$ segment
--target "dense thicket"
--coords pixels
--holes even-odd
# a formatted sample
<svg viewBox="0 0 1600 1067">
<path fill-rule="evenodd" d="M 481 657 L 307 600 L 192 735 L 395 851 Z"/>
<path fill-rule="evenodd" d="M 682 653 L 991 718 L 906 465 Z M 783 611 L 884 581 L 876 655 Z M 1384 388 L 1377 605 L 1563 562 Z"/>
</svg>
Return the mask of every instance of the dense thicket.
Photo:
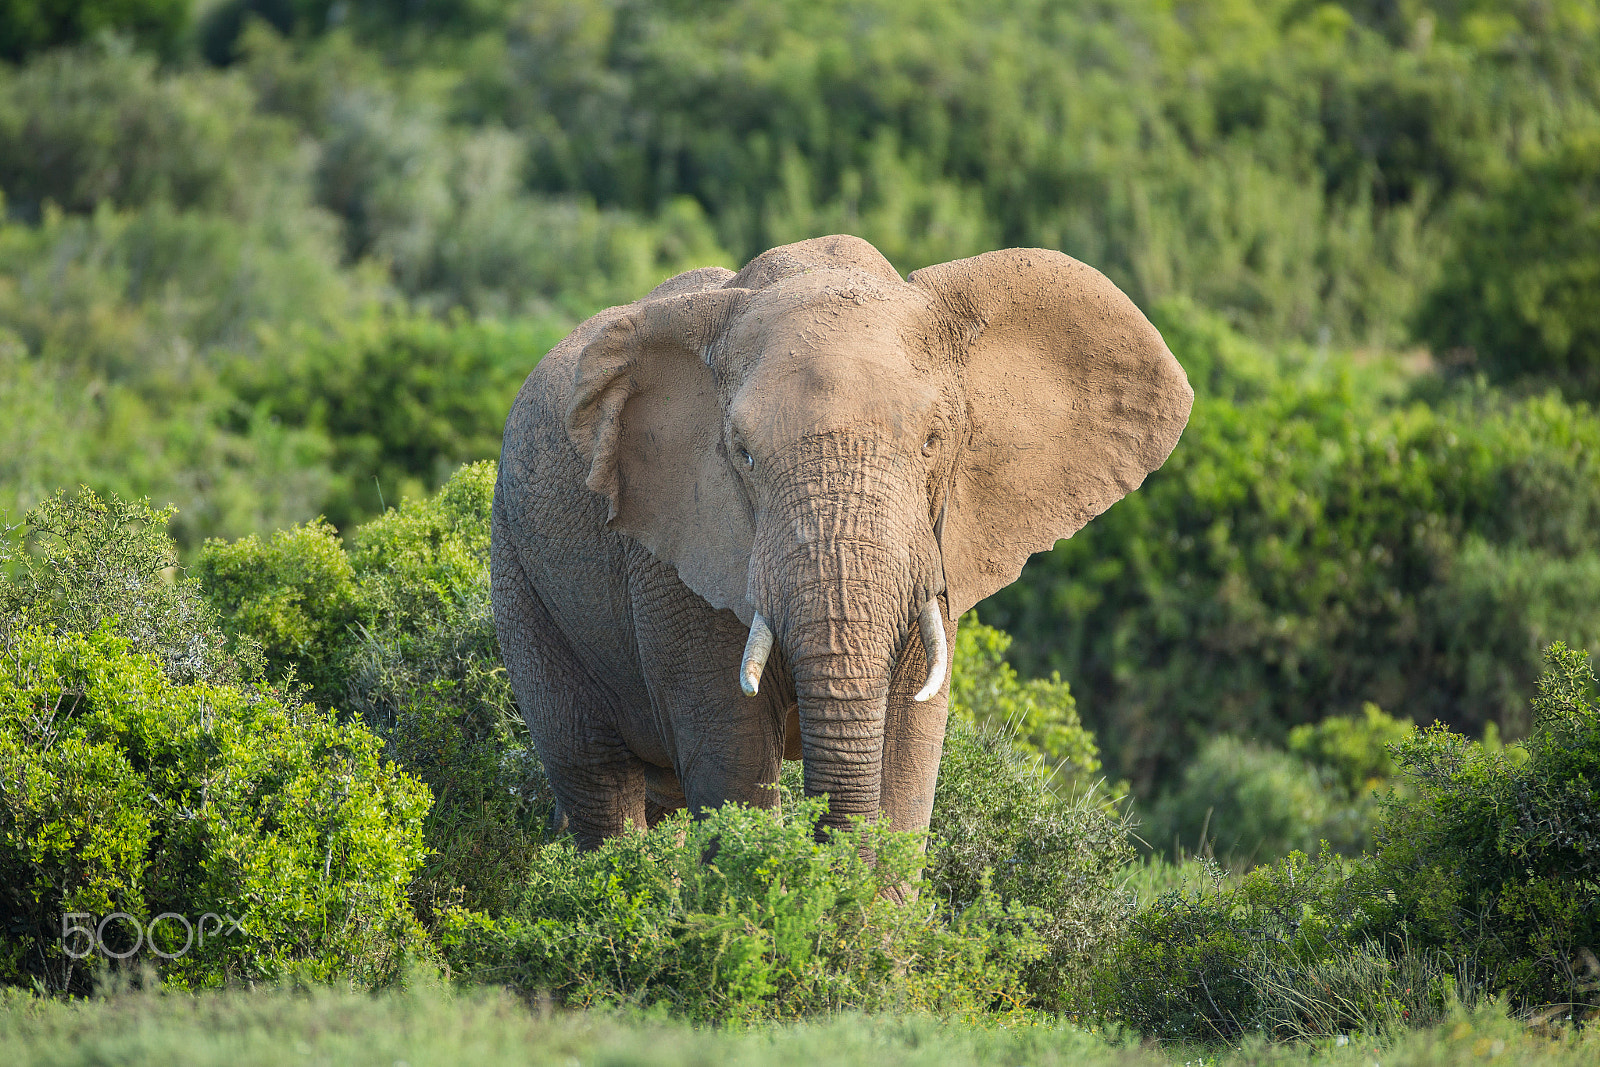
<svg viewBox="0 0 1600 1067">
<path fill-rule="evenodd" d="M 900 834 L 883 825 L 818 837 L 825 798 L 802 801 L 798 766 L 783 777 L 783 813 L 730 807 L 699 823 L 682 818 L 583 855 L 546 825 L 550 794 L 512 701 L 489 614 L 487 521 L 495 468 L 486 462 L 459 471 L 434 498 L 409 502 L 356 530 L 348 552 L 324 522 L 204 547 L 198 579 L 173 577 L 167 512 L 90 493 L 57 497 L 27 516 L 28 549 L 0 579 L 0 984 L 84 993 L 120 958 L 149 964 L 164 982 L 191 987 L 282 977 L 368 986 L 396 979 L 405 965 L 447 959 L 462 978 L 510 983 L 572 1003 L 635 1002 L 707 1019 L 787 1017 L 888 1004 L 967 1013 L 1029 1002 L 1059 1008 L 1080 997 L 1094 951 L 1119 929 L 1129 909 L 1117 875 L 1129 852 L 1124 821 L 1088 789 L 1066 798 L 1050 788 L 1056 769 L 1092 770 L 1096 747 L 1076 721 L 1063 683 L 1023 685 L 1000 656 L 1007 638 L 976 623 L 951 666 L 970 677 L 950 733 L 931 834 Z M 1026 736 L 995 729 L 1019 709 L 1031 726 Z M 921 902 L 899 902 L 921 878 Z"/>
<path fill-rule="evenodd" d="M 1498 381 L 1551 381 L 1578 395 L 1600 399 L 1600 252 L 1600 135 L 1572 138 L 1500 179 L 1482 201 L 1462 206 L 1442 278 L 1418 312 L 1419 334 L 1451 363 L 1480 367 Z"/>
<path fill-rule="evenodd" d="M 1347 865 L 1326 852 L 1313 861 L 1298 852 L 1227 884 L 1219 878 L 1195 891 L 1166 893 L 1135 917 L 1121 943 L 1103 958 L 1096 983 L 1101 1002 L 1149 1036 L 1223 1042 L 1253 1031 L 1299 1040 L 1333 1033 L 1372 1032 L 1447 1017 L 1464 997 L 1504 996 L 1520 1008 L 1576 1020 L 1592 1018 L 1600 1003 L 1593 944 L 1600 933 L 1600 875 L 1595 860 L 1596 769 L 1600 767 L 1600 712 L 1588 657 L 1556 643 L 1547 651 L 1549 669 L 1539 682 L 1534 725 L 1526 745 L 1494 750 L 1438 726 L 1410 733 L 1391 748 L 1404 788 L 1383 799 L 1373 853 Z"/>
<path fill-rule="evenodd" d="M 408 899 L 407 886 L 426 854 L 422 822 L 431 800 L 424 785 L 385 759 L 376 734 L 267 680 L 259 652 L 247 645 L 229 653 L 217 618 L 189 579 L 172 580 L 173 547 L 164 527 L 171 513 L 88 493 L 54 498 L 28 516 L 29 550 L 9 577 L 0 570 L 0 915 L 0 985 L 88 994 L 120 958 L 155 968 L 169 986 L 195 988 L 292 978 L 364 986 L 391 979 L 425 943 Z"/>
<path fill-rule="evenodd" d="M 1105 270 L 1157 319 L 1202 396 L 1178 453 L 1144 490 L 1027 571 L 1023 583 L 980 610 L 1016 635 L 1015 659 L 1029 674 L 1059 668 L 1104 742 L 1107 771 L 1145 791 L 1170 778 L 1195 738 L 1222 728 L 1278 742 L 1291 726 L 1374 702 L 1404 718 L 1517 727 L 1546 640 L 1594 647 L 1599 629 L 1594 415 L 1539 391 L 1593 396 L 1594 140 L 1600 119 L 1600 16 L 1592 0 L 1352 3 L 789 0 L 652 3 L 633 0 L 231 0 L 150 36 L 167 5 L 85 2 L 0 7 L 11 63 L 0 77 L 0 507 L 12 518 L 72 483 L 177 505 L 171 528 L 186 559 L 210 536 L 268 535 L 322 515 L 346 533 L 391 503 L 436 489 L 461 463 L 492 458 L 515 385 L 553 340 L 597 307 L 634 298 L 679 268 L 739 261 L 773 243 L 843 229 L 873 240 L 902 270 L 1007 244 L 1056 246 Z M 1434 351 L 1400 361 L 1384 353 L 1420 340 Z M 48 8 L 57 30 L 16 30 Z M 1469 384 L 1481 369 L 1507 393 Z"/>
</svg>

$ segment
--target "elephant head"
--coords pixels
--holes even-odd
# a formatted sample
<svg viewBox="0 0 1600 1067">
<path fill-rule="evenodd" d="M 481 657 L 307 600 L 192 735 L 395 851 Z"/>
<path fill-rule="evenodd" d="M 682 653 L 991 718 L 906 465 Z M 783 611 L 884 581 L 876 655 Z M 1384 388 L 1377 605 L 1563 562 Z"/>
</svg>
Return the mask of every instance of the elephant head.
<svg viewBox="0 0 1600 1067">
<path fill-rule="evenodd" d="M 578 361 L 567 431 L 589 464 L 588 487 L 609 499 L 609 522 L 672 565 L 688 588 L 751 627 L 742 669 L 747 693 L 756 690 L 772 644 L 780 649 L 798 698 L 806 792 L 829 794 L 831 825 L 878 812 L 886 704 L 893 668 L 914 633 L 923 639 L 930 668 L 918 700 L 945 685 L 944 624 L 1017 577 L 1027 557 L 1070 535 L 1142 482 L 1169 455 L 1186 423 L 1193 395 L 1182 370 L 1152 325 L 1104 275 L 1056 251 L 1016 248 L 922 269 L 903 281 L 876 249 L 853 237 L 829 237 L 771 250 L 739 271 L 653 294 L 592 336 Z"/>
</svg>

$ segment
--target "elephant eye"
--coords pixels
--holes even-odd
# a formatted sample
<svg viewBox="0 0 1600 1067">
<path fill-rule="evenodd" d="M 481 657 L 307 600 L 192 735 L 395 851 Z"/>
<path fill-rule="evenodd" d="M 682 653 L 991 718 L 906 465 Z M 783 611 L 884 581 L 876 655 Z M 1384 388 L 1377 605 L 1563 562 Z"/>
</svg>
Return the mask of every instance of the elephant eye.
<svg viewBox="0 0 1600 1067">
<path fill-rule="evenodd" d="M 753 469 L 753 456 L 746 450 L 740 447 L 739 454 L 747 469 Z"/>
<path fill-rule="evenodd" d="M 926 456 L 932 456 L 938 437 L 937 433 L 930 433 L 922 446 L 922 453 Z"/>
</svg>

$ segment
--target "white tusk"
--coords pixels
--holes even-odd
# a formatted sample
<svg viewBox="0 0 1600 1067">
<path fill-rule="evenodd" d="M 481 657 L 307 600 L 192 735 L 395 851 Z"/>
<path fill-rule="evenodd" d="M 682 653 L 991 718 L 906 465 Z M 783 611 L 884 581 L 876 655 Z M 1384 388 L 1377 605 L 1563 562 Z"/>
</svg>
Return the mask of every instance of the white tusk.
<svg viewBox="0 0 1600 1067">
<path fill-rule="evenodd" d="M 752 622 L 741 664 L 741 689 L 748 697 L 758 694 L 760 679 L 774 642 L 774 634 L 760 614 L 756 613 Z"/>
<path fill-rule="evenodd" d="M 928 661 L 928 674 L 924 685 L 914 696 L 915 701 L 924 702 L 940 690 L 943 684 L 948 666 L 948 653 L 944 628 L 936 597 L 926 602 L 919 614 L 919 623 L 925 651 Z"/>
</svg>

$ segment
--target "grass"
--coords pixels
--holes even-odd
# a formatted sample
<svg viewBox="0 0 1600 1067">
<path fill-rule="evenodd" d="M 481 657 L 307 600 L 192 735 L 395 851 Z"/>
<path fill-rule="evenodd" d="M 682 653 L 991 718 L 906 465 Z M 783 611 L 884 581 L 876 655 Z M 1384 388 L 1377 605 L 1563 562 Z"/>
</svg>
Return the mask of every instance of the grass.
<svg viewBox="0 0 1600 1067">
<path fill-rule="evenodd" d="M 1237 877 L 1209 859 L 1190 855 L 1181 857 L 1178 863 L 1170 862 L 1158 855 L 1145 855 L 1122 867 L 1120 874 L 1122 891 L 1134 894 L 1139 908 L 1150 906 L 1162 893 L 1177 892 L 1188 894 L 1216 888 L 1219 883 Z"/>
<path fill-rule="evenodd" d="M 985 1028 L 919 1017 L 837 1016 L 807 1023 L 730 1031 L 606 1013 L 549 1012 L 496 991 L 458 994 L 425 983 L 419 988 L 373 996 L 344 992 L 239 991 L 202 995 L 136 991 L 68 1002 L 0 992 L 0 1046 L 10 1067 L 64 1067 L 111 1064 L 181 1067 L 258 1067 L 329 1064 L 381 1067 L 510 1067 L 601 1065 L 608 1067 L 769 1067 L 828 1065 L 886 1067 L 993 1065 L 1278 1064 L 1304 1063 L 1396 1067 L 1499 1062 L 1562 1067 L 1600 1060 L 1600 1037 L 1526 1026 L 1497 1008 L 1459 1016 L 1434 1029 L 1407 1033 L 1390 1044 L 1355 1039 L 1307 1046 L 1253 1041 L 1223 1053 L 1148 1046 L 1050 1019 L 1024 1018 Z"/>
</svg>

